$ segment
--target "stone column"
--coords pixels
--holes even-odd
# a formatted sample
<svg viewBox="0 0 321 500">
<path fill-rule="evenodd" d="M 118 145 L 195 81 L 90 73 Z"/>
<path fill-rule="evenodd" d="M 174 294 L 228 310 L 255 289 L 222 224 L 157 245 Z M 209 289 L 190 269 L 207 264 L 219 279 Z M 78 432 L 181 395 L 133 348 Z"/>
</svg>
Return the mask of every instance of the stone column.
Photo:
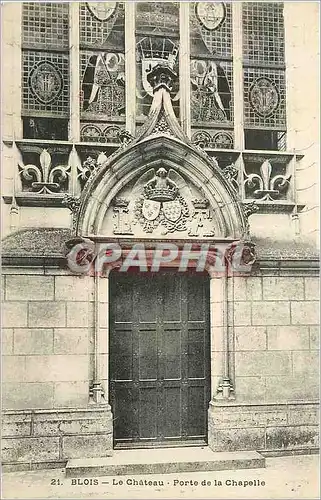
<svg viewBox="0 0 321 500">
<path fill-rule="evenodd" d="M 91 391 L 94 402 L 98 404 L 102 402 L 103 392 L 101 381 L 100 345 L 101 343 L 100 329 L 101 319 L 100 310 L 101 298 L 100 283 L 101 277 L 95 272 L 94 279 L 94 294 L 95 298 L 94 303 L 94 330 L 93 341 L 94 345 L 93 368 L 93 385 Z"/>
<path fill-rule="evenodd" d="M 110 456 L 113 452 L 113 418 L 109 402 L 108 379 L 108 332 L 108 301 L 109 289 L 108 270 L 106 274 L 95 273 L 95 291 L 94 314 L 95 315 L 93 340 L 94 342 L 93 368 L 93 385 L 90 392 L 93 404 L 100 410 L 104 410 L 104 421 L 108 431 L 107 450 L 104 451 Z"/>
<path fill-rule="evenodd" d="M 126 129 L 131 135 L 135 136 L 136 118 L 136 53 L 135 30 L 135 2 L 129 1 L 125 3 L 125 88 L 126 110 Z"/>
<path fill-rule="evenodd" d="M 225 404 L 234 399 L 232 383 L 230 379 L 228 328 L 228 313 L 227 278 L 224 274 L 210 273 L 211 278 L 210 283 L 210 318 L 211 340 L 211 376 L 212 394 L 208 412 L 208 445 L 215 451 L 215 406 Z"/>
<path fill-rule="evenodd" d="M 230 380 L 228 340 L 228 311 L 227 288 L 227 280 L 226 276 L 217 276 L 217 274 L 211 276 L 210 285 L 210 306 L 211 350 L 211 366 L 212 388 L 212 400 L 223 399 L 229 399 L 233 390 L 232 384 Z"/>
</svg>

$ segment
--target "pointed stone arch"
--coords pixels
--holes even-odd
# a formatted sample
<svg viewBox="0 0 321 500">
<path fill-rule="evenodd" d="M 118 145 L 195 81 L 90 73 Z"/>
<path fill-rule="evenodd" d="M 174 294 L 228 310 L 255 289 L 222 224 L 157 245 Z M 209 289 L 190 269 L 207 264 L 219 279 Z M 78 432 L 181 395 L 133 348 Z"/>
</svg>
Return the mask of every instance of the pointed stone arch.
<svg viewBox="0 0 321 500">
<path fill-rule="evenodd" d="M 157 133 L 130 144 L 108 159 L 95 173 L 89 181 L 82 195 L 77 224 L 77 235 L 81 236 L 100 235 L 103 220 L 108 208 L 124 187 L 152 168 L 156 169 L 160 167 L 174 170 L 193 186 L 208 200 L 215 217 L 215 223 L 219 230 L 215 236 L 219 238 L 238 239 L 242 238 L 246 229 L 246 219 L 238 196 L 230 182 L 225 178 L 217 163 L 195 148 L 172 135 L 161 133 Z"/>
</svg>

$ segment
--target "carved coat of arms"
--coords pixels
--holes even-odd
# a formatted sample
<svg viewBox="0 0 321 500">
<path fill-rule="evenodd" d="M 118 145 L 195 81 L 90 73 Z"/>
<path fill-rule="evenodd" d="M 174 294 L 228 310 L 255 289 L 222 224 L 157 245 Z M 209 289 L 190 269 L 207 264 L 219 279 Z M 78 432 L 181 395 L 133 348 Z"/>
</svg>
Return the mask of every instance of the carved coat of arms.
<svg viewBox="0 0 321 500">
<path fill-rule="evenodd" d="M 152 169 L 152 178 L 143 185 L 143 194 L 136 200 L 135 207 L 135 220 L 141 224 L 145 232 L 151 233 L 159 226 L 163 226 L 163 234 L 170 233 L 176 231 L 183 231 L 187 229 L 186 224 L 190 215 L 188 206 L 186 202 L 179 192 L 178 186 L 170 177 L 165 168 L 161 167 L 156 172 Z"/>
</svg>

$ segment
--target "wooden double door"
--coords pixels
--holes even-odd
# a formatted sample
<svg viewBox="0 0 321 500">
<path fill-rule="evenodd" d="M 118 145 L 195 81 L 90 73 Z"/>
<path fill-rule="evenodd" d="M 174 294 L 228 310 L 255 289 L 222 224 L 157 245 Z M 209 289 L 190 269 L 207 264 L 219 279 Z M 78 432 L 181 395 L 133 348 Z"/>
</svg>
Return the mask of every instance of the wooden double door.
<svg viewBox="0 0 321 500">
<path fill-rule="evenodd" d="M 207 439 L 207 413 L 210 396 L 209 283 L 208 277 L 198 273 L 188 274 L 168 272 L 153 273 L 111 273 L 110 282 L 110 360 L 109 366 L 110 402 L 112 408 L 114 425 L 114 447 L 142 447 L 205 444 Z"/>
</svg>

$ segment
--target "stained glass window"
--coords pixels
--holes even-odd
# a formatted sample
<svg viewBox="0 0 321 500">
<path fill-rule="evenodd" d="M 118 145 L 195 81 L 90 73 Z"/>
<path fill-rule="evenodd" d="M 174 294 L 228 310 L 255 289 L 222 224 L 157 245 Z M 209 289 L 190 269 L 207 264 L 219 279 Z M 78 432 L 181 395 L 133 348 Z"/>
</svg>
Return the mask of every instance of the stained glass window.
<svg viewBox="0 0 321 500">
<path fill-rule="evenodd" d="M 191 87 L 191 108 L 192 142 L 207 148 L 219 148 L 229 149 L 233 147 L 233 77 L 232 54 L 233 47 L 232 24 L 232 5 L 224 2 L 191 2 L 190 7 L 190 45 L 191 59 L 190 63 Z"/>
<path fill-rule="evenodd" d="M 266 149 L 284 149 L 285 145 L 286 115 L 286 89 L 285 72 L 283 3 L 277 2 L 243 2 L 242 7 L 243 35 L 244 114 L 245 134 L 245 148 Z"/>
<path fill-rule="evenodd" d="M 125 118 L 125 62 L 124 27 L 124 4 L 117 2 L 88 2 L 80 4 L 80 87 L 81 133 L 81 140 L 91 142 L 118 142 L 116 131 L 121 131 Z"/>
<path fill-rule="evenodd" d="M 203 55 L 209 56 L 211 54 L 215 59 L 226 58 L 232 58 L 233 43 L 232 30 L 232 4 L 223 2 L 190 2 L 190 22 L 191 54 L 192 57 L 199 57 Z"/>
<path fill-rule="evenodd" d="M 69 114 L 69 5 L 65 3 L 57 3 L 31 2 L 22 4 L 22 109 L 24 137 L 31 138 L 56 139 L 68 139 L 67 122 Z"/>
<path fill-rule="evenodd" d="M 174 82 L 171 94 L 173 108 L 176 116 L 179 116 L 179 2 L 137 2 L 136 7 L 136 83 L 137 111 L 136 115 L 138 123 L 144 120 L 148 114 L 153 98 L 153 90 L 147 79 L 148 72 L 156 65 L 166 63 L 173 69 L 177 76 Z"/>
<path fill-rule="evenodd" d="M 267 65 L 284 64 L 284 30 L 283 7 L 283 3 L 259 2 L 244 2 L 242 11 L 243 33 L 243 53 L 244 61 L 251 63 L 264 63 Z"/>
<path fill-rule="evenodd" d="M 69 37 L 69 6 L 67 2 L 61 3 L 29 2 L 31 3 L 23 3 L 22 8 L 22 43 L 24 47 L 51 49 L 68 49 Z"/>
</svg>

